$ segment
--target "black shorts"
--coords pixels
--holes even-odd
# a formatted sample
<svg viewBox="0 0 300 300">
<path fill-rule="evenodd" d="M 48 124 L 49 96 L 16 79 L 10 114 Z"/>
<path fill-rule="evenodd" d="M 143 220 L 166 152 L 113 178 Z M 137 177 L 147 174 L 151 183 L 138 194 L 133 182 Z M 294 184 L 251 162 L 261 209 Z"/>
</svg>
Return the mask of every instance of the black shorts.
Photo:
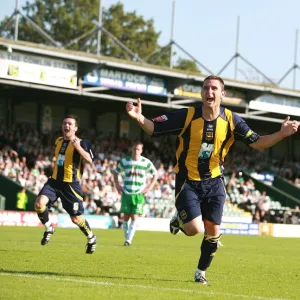
<svg viewBox="0 0 300 300">
<path fill-rule="evenodd" d="M 75 216 L 82 215 L 84 210 L 82 201 L 83 201 L 82 195 L 82 191 L 81 186 L 79 182 L 74 182 L 70 183 L 66 182 L 62 182 L 49 178 L 39 193 L 39 195 L 46 195 L 49 199 L 48 207 L 53 206 L 54 202 L 59 198 L 61 199 L 63 207 L 68 213 L 71 216 Z"/>
<path fill-rule="evenodd" d="M 204 219 L 208 220 L 217 224 L 221 224 L 223 212 L 223 207 L 225 202 L 226 196 L 226 192 L 223 177 L 219 177 L 205 180 L 201 181 L 194 181 L 184 180 L 178 176 L 176 178 L 176 186 L 175 190 L 176 196 L 176 200 L 175 205 L 177 209 L 179 215 L 184 224 L 201 215 Z"/>
</svg>

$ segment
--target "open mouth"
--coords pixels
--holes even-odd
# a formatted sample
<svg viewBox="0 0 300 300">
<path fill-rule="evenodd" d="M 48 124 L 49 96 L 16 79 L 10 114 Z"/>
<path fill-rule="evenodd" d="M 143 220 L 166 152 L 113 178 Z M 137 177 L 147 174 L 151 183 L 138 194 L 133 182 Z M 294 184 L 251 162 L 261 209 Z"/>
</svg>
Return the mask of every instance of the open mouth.
<svg viewBox="0 0 300 300">
<path fill-rule="evenodd" d="M 214 98 L 206 98 L 206 102 L 208 103 L 212 103 L 214 100 Z"/>
</svg>

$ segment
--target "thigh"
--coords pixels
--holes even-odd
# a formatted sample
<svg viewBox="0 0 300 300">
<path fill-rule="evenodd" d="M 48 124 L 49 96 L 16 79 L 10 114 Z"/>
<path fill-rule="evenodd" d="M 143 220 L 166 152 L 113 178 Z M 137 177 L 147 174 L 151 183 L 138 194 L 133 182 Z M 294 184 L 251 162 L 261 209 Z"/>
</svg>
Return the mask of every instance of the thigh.
<svg viewBox="0 0 300 300">
<path fill-rule="evenodd" d="M 124 193 L 122 195 L 121 203 L 121 207 L 120 211 L 125 214 L 131 214 L 132 212 L 133 207 L 132 202 L 132 195 L 128 195 Z"/>
<path fill-rule="evenodd" d="M 38 199 L 42 199 L 44 198 L 39 196 L 45 196 L 49 199 L 48 206 L 51 206 L 56 201 L 58 197 L 57 192 L 57 188 L 56 183 L 53 179 L 49 178 L 39 193 L 38 196 L 37 201 Z M 43 202 L 42 204 L 44 204 Z M 47 204 L 46 202 L 45 204 Z"/>
<path fill-rule="evenodd" d="M 176 197 L 176 200 L 175 205 L 178 212 L 180 218 L 183 222 L 184 224 L 189 222 L 198 217 L 201 215 L 200 202 L 199 196 L 192 186 L 189 183 L 185 182 Z"/>
<path fill-rule="evenodd" d="M 142 194 L 136 194 L 138 195 L 133 195 L 132 200 L 132 211 L 131 213 L 135 215 L 141 215 L 143 214 L 144 202 L 144 195 Z"/>
<path fill-rule="evenodd" d="M 224 205 L 226 197 L 226 192 L 223 180 L 222 178 L 216 178 L 211 180 L 211 181 L 206 188 L 206 192 L 203 198 L 203 200 L 201 204 L 201 208 L 202 214 L 204 219 L 208 220 L 216 224 L 220 225 L 222 220 L 223 210 Z"/>
<path fill-rule="evenodd" d="M 84 211 L 83 204 L 82 190 L 80 185 L 79 182 L 74 182 L 70 183 L 63 183 L 60 192 L 59 192 L 63 207 L 68 213 L 71 216 L 77 216 L 82 215 Z"/>
</svg>

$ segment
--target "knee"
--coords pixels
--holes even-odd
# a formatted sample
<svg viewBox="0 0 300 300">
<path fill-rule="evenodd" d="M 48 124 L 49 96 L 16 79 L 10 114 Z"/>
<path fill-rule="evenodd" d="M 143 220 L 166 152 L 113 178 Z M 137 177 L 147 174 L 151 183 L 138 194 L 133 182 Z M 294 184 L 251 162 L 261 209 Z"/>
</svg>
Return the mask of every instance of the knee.
<svg viewBox="0 0 300 300">
<path fill-rule="evenodd" d="M 187 236 L 193 236 L 199 233 L 200 233 L 201 227 L 202 226 L 184 226 L 184 231 Z"/>
<path fill-rule="evenodd" d="M 211 237 L 216 237 L 221 236 L 220 231 L 220 225 L 210 221 L 206 220 L 204 220 L 204 223 L 205 235 Z"/>
<path fill-rule="evenodd" d="M 79 225 L 81 223 L 82 219 L 80 216 L 71 216 L 71 217 L 72 222 L 76 225 Z"/>
<path fill-rule="evenodd" d="M 34 208 L 36 212 L 40 213 L 46 210 L 46 204 L 42 202 L 40 197 L 38 197 L 35 202 L 34 204 Z"/>
</svg>

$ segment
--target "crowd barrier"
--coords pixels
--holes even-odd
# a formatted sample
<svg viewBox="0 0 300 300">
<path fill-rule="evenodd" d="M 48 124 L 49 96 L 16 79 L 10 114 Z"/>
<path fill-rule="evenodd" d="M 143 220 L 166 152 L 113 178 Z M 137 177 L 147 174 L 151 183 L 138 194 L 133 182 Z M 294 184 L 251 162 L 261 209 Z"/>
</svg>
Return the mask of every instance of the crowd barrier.
<svg viewBox="0 0 300 300">
<path fill-rule="evenodd" d="M 26 212 L 1 210 L 0 213 L 0 225 L 5 226 L 32 226 L 30 227 L 42 226 L 42 225 L 35 212 Z M 117 223 L 115 217 L 107 216 L 85 215 L 84 216 L 88 221 L 91 227 L 97 229 L 106 229 L 113 228 L 117 227 Z M 73 227 L 76 228 L 76 225 L 73 224 L 68 214 L 55 214 L 49 213 L 49 219 L 54 227 L 71 228 Z"/>
<path fill-rule="evenodd" d="M 283 237 L 296 238 L 300 238 L 300 225 L 288 224 L 277 224 L 265 223 L 261 223 L 260 226 L 260 235 L 266 235 L 276 237 Z"/>
<path fill-rule="evenodd" d="M 15 211 L 1 210 L 0 213 L 0 225 L 5 226 L 29 226 L 31 227 L 42 226 L 42 225 L 35 212 L 25 212 Z M 49 219 L 55 228 L 58 226 L 58 221 L 59 215 L 50 213 L 49 215 Z"/>
<path fill-rule="evenodd" d="M 220 229 L 221 233 L 226 234 L 245 235 L 259 235 L 259 224 L 257 223 L 250 223 L 230 222 L 222 222 Z"/>
<path fill-rule="evenodd" d="M 116 228 L 118 223 L 117 221 L 117 217 L 108 216 L 90 215 L 84 215 L 84 217 L 88 222 L 91 228 L 94 229 L 105 229 Z M 65 228 L 77 228 L 77 225 L 73 224 L 68 214 L 59 214 L 58 221 L 58 227 Z"/>
<path fill-rule="evenodd" d="M 233 219 L 224 217 L 223 221 L 220 228 L 221 232 L 225 234 L 258 236 L 259 235 L 267 235 L 277 237 L 300 237 L 300 225 L 261 223 L 250 223 L 248 219 L 238 218 Z M 28 226 L 33 227 L 42 226 L 42 225 L 35 212 L 26 212 L 14 211 L 0 210 L 0 226 Z M 137 230 L 169 232 L 169 219 L 163 218 L 139 218 L 137 226 Z M 93 229 L 109 229 L 118 227 L 118 218 L 115 216 L 84 215 L 84 218 L 86 218 Z M 76 226 L 72 223 L 68 214 L 53 214 L 49 213 L 49 218 L 51 222 L 55 227 L 68 228 L 76 228 Z"/>
</svg>

